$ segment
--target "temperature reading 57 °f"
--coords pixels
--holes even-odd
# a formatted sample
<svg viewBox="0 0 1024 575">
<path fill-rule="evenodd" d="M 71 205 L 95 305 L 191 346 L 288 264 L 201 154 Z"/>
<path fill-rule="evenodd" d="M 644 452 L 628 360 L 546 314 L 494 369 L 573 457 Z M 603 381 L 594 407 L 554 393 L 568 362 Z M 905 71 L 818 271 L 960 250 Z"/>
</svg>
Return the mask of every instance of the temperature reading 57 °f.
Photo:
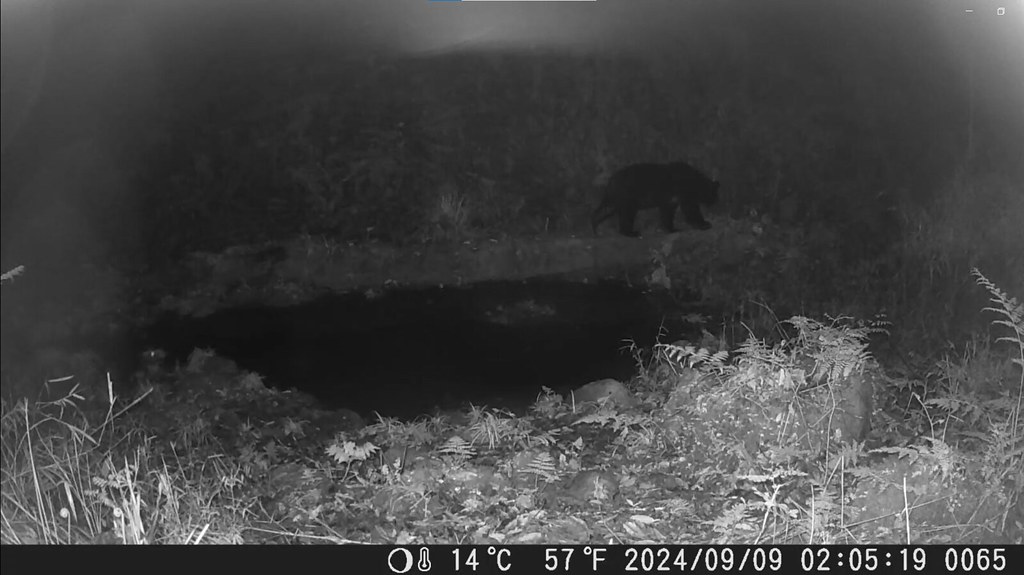
<svg viewBox="0 0 1024 575">
<path fill-rule="evenodd" d="M 547 572 L 571 572 L 573 568 L 572 563 L 572 559 L 575 549 L 570 547 L 552 548 L 545 549 L 544 567 Z M 605 561 L 604 554 L 606 550 L 600 547 L 593 547 L 587 546 L 582 549 L 583 556 L 590 556 L 590 565 L 587 570 L 597 572 L 600 564 Z"/>
<path fill-rule="evenodd" d="M 460 572 L 464 571 L 475 572 L 480 568 L 480 558 L 478 554 L 478 548 L 469 548 L 468 553 L 464 553 L 467 548 L 456 548 L 452 551 L 454 562 L 454 568 L 455 572 Z M 508 572 L 511 568 L 511 553 L 509 549 L 501 548 L 490 546 L 485 549 L 486 556 L 493 558 L 494 565 L 500 572 Z"/>
</svg>

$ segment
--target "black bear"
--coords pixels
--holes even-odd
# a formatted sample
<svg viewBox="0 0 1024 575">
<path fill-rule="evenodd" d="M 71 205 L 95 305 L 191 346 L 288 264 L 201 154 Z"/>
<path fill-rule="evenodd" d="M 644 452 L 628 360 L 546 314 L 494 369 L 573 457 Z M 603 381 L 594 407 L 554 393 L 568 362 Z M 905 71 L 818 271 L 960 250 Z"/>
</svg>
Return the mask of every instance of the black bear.
<svg viewBox="0 0 1024 575">
<path fill-rule="evenodd" d="M 635 237 L 639 235 L 634 229 L 636 215 L 640 209 L 659 208 L 662 226 L 667 233 L 674 233 L 674 219 L 676 208 L 681 208 L 687 222 L 697 229 L 705 230 L 711 227 L 701 212 L 700 205 L 712 206 L 717 202 L 719 183 L 682 161 L 664 164 L 654 163 L 642 163 L 629 165 L 615 172 L 608 180 L 601 203 L 593 212 L 591 220 L 593 231 L 596 236 L 598 224 L 618 213 L 620 233 L 629 237 Z"/>
</svg>

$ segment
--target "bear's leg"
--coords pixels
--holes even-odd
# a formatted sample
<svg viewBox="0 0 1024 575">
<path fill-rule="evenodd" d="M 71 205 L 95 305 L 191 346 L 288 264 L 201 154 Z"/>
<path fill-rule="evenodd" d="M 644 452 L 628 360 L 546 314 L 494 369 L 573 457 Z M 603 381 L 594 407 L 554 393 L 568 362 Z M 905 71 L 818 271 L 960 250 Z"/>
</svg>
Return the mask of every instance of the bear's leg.
<svg viewBox="0 0 1024 575">
<path fill-rule="evenodd" d="M 630 237 L 637 237 L 640 235 L 634 230 L 634 226 L 637 213 L 637 209 L 633 207 L 620 207 L 618 211 L 619 217 L 619 224 L 620 232 L 623 236 Z"/>
<path fill-rule="evenodd" d="M 602 201 L 598 208 L 593 211 L 591 218 L 592 230 L 594 235 L 597 236 L 597 229 L 600 224 L 615 213 L 615 209 L 608 206 L 606 202 Z"/>
<path fill-rule="evenodd" d="M 686 221 L 695 228 L 701 230 L 706 230 L 712 227 L 710 223 L 706 221 L 701 212 L 699 204 L 694 204 L 688 205 L 684 204 L 683 209 Z"/>
<path fill-rule="evenodd" d="M 674 227 L 674 219 L 676 206 L 672 203 L 665 203 L 659 207 L 661 225 L 666 233 L 673 233 L 676 231 Z"/>
</svg>

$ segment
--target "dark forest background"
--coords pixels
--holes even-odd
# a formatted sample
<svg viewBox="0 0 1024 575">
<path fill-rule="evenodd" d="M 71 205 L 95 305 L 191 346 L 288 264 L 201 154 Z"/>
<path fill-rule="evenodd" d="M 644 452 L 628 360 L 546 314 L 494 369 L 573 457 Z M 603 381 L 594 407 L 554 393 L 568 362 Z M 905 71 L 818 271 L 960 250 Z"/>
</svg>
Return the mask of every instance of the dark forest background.
<svg viewBox="0 0 1024 575">
<path fill-rule="evenodd" d="M 532 234 L 582 233 L 604 177 L 630 162 L 685 159 L 724 182 L 716 217 L 763 226 L 778 233 L 764 237 L 782 260 L 800 259 L 806 265 L 783 270 L 831 295 L 870 295 L 869 307 L 896 307 L 936 295 L 942 307 L 955 307 L 975 265 L 1012 293 L 1021 286 L 1021 231 L 1024 167 L 1024 73 L 1020 15 L 966 14 L 958 3 L 798 2 L 690 4 L 677 10 L 655 1 L 633 9 L 617 3 L 604 21 L 578 8 L 561 8 L 549 18 L 565 24 L 563 39 L 544 17 L 523 11 L 504 28 L 461 41 L 410 47 L 408 33 L 371 35 L 346 9 L 363 14 L 368 4 L 356 1 L 330 10 L 253 10 L 226 2 L 218 18 L 187 17 L 188 10 L 148 13 L 149 28 L 123 25 L 103 39 L 104 23 L 124 21 L 117 1 L 54 12 L 46 73 L 32 75 L 5 64 L 3 204 L 4 267 L 32 262 L 60 268 L 83 259 L 134 271 L 159 267 L 189 252 L 305 235 L 406 245 Z M 18 89 L 39 86 L 33 106 L 16 109 Z M 511 37 L 530 23 L 548 32 Z"/>
</svg>

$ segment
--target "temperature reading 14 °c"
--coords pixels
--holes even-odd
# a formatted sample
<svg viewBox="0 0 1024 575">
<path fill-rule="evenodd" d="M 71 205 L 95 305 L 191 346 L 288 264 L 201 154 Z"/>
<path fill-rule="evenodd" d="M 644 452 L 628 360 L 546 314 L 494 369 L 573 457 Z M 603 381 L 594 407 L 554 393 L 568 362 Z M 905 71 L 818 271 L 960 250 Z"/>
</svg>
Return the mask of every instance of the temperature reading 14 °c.
<svg viewBox="0 0 1024 575">
<path fill-rule="evenodd" d="M 481 549 L 473 548 L 464 553 L 465 549 L 456 548 L 452 551 L 455 572 L 459 572 L 466 571 L 471 573 L 477 571 L 480 567 L 481 560 L 487 561 L 487 558 L 481 558 L 478 552 Z M 508 572 L 512 568 L 511 559 L 511 551 L 508 549 L 498 548 L 491 546 L 484 551 L 487 557 L 493 558 L 492 560 L 495 567 L 502 572 Z"/>
</svg>

